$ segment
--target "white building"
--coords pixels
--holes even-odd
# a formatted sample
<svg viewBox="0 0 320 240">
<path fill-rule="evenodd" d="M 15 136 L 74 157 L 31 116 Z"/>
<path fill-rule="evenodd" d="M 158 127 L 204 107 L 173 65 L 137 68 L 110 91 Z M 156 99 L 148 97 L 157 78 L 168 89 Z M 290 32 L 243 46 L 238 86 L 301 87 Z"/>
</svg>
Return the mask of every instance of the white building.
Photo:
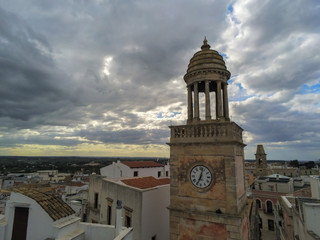
<svg viewBox="0 0 320 240">
<path fill-rule="evenodd" d="M 58 170 L 40 170 L 35 173 L 34 174 L 33 172 L 34 176 L 39 176 L 42 180 L 43 181 L 57 182 L 65 180 L 66 177 L 70 177 L 72 175 L 68 173 L 59 173 Z"/>
<path fill-rule="evenodd" d="M 167 208 L 170 202 L 170 182 L 169 178 L 141 177 L 111 179 L 98 175 L 93 175 L 90 177 L 89 190 L 89 206 L 88 221 L 93 222 L 107 224 L 115 224 L 115 220 L 116 203 L 118 199 L 122 200 L 124 209 L 123 214 L 123 225 L 129 227 L 133 227 L 133 240 L 165 240 L 169 239 L 169 212 Z"/>
<path fill-rule="evenodd" d="M 314 176 L 310 177 L 311 190 L 312 194 L 312 198 L 319 199 L 320 199 L 320 176 Z"/>
<path fill-rule="evenodd" d="M 282 196 L 279 201 L 277 208 L 277 222 L 279 223 L 277 226 L 279 234 L 278 235 L 278 239 L 285 240 L 293 240 L 297 239 L 304 240 L 316 240 L 320 239 L 320 230 L 319 226 L 320 218 L 320 200 L 317 199 L 288 196 Z"/>
<path fill-rule="evenodd" d="M 169 164 L 164 165 L 160 163 L 153 161 L 118 161 L 100 169 L 100 173 L 102 177 L 103 176 L 110 178 L 114 178 L 125 177 L 129 178 L 134 177 L 144 177 L 151 176 L 157 178 L 165 177 L 169 177 Z"/>
<path fill-rule="evenodd" d="M 42 240 L 46 239 L 67 240 L 121 240 L 132 240 L 132 228 L 124 228 L 118 224 L 117 227 L 106 225 L 83 223 L 80 222 L 80 218 L 76 217 L 73 210 L 65 203 L 60 199 L 48 194 L 32 189 L 16 189 L 11 194 L 10 200 L 8 201 L 6 206 L 5 215 L 0 215 L 0 240 Z M 121 216 L 121 210 L 117 212 L 118 216 Z"/>
</svg>

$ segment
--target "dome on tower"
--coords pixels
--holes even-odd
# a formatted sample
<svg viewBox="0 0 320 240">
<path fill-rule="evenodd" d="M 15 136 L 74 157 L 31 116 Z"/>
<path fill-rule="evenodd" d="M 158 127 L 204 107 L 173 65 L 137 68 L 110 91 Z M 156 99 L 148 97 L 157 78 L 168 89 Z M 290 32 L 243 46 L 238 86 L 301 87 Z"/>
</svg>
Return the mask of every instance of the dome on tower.
<svg viewBox="0 0 320 240">
<path fill-rule="evenodd" d="M 184 78 L 187 83 L 187 79 L 195 75 L 201 74 L 205 74 L 205 72 L 210 72 L 214 71 L 224 75 L 229 79 L 230 77 L 230 73 L 227 69 L 224 61 L 223 58 L 217 51 L 210 49 L 210 45 L 207 42 L 206 38 L 205 38 L 201 47 L 201 50 L 195 53 L 193 57 L 190 60 L 190 62 L 188 66 L 187 72 L 184 77 Z"/>
</svg>

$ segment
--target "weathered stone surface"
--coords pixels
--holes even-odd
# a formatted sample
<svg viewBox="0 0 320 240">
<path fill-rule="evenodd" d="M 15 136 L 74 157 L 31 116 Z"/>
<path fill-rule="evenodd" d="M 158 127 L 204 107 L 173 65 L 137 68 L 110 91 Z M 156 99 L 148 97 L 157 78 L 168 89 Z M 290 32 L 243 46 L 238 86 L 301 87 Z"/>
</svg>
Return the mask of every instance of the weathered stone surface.
<svg viewBox="0 0 320 240">
<path fill-rule="evenodd" d="M 171 188 L 170 211 L 170 234 L 171 240 L 199 240 L 216 239 L 220 240 L 233 239 L 248 239 L 248 230 L 244 172 L 244 163 L 242 129 L 228 118 L 227 81 L 231 75 L 226 68 L 222 57 L 216 51 L 210 50 L 205 39 L 202 50 L 194 55 L 190 62 L 188 71 L 184 78 L 187 84 L 188 94 L 188 116 L 187 125 L 171 126 L 170 151 Z M 198 165 L 204 166 L 211 172 L 212 180 L 208 186 L 201 188 L 197 187 L 192 182 L 190 176 L 191 170 Z M 200 120 L 199 115 L 198 92 L 204 92 L 206 97 L 205 120 Z M 214 91 L 216 92 L 216 119 L 211 118 L 209 94 Z M 192 92 L 194 92 L 195 107 L 192 103 L 193 98 Z M 198 182 L 203 179 L 200 173 Z"/>
</svg>

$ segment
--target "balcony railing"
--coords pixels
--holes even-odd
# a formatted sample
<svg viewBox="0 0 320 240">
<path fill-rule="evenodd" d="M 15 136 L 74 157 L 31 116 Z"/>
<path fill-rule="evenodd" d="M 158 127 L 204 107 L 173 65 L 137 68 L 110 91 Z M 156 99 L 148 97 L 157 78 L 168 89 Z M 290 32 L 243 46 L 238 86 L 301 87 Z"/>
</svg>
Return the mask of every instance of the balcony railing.
<svg viewBox="0 0 320 240">
<path fill-rule="evenodd" d="M 208 141 L 237 141 L 242 143 L 242 129 L 238 125 L 233 122 L 226 122 L 222 123 L 210 123 L 193 125 L 191 124 L 189 125 L 171 126 L 171 136 L 170 143 L 181 142 L 192 142 L 197 141 L 195 142 Z"/>
</svg>

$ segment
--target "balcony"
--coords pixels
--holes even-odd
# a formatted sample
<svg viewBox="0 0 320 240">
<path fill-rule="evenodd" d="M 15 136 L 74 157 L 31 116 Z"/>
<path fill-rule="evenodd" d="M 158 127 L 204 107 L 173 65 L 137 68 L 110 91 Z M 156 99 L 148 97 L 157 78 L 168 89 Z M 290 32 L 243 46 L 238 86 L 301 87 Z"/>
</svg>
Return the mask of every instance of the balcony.
<svg viewBox="0 0 320 240">
<path fill-rule="evenodd" d="M 191 143 L 200 142 L 198 143 L 207 142 L 212 142 L 210 143 L 219 142 L 234 142 L 243 143 L 242 138 L 242 133 L 243 129 L 233 122 L 214 122 L 212 123 L 205 123 L 194 125 L 192 124 L 176 126 L 170 126 L 171 134 L 170 143 Z"/>
</svg>

